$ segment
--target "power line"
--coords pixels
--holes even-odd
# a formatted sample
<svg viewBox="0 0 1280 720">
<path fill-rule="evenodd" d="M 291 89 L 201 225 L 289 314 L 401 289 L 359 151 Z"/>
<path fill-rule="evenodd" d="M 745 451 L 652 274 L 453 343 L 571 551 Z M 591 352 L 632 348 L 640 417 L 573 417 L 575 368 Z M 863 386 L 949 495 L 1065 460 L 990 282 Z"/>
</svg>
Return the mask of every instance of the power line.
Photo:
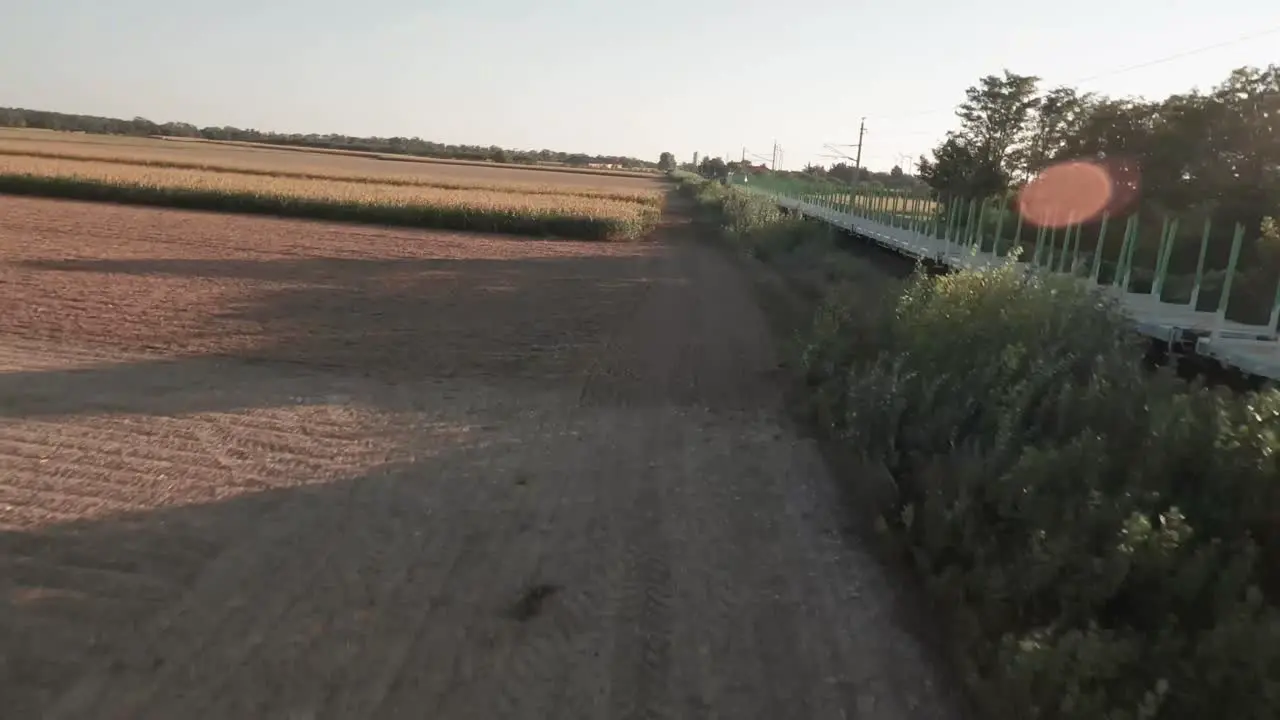
<svg viewBox="0 0 1280 720">
<path fill-rule="evenodd" d="M 1275 26 L 1257 32 L 1244 34 L 1235 38 L 1186 50 L 1133 65 L 1124 66 L 1100 73 L 1071 80 L 1062 83 L 1058 85 L 1075 85 L 1158 65 L 1275 34 L 1280 33 L 1280 26 Z M 953 104 L 949 107 L 891 116 L 874 116 L 873 119 L 896 120 L 954 112 L 957 106 Z M 938 135 L 936 131 L 918 130 L 908 130 L 904 131 L 895 131 L 895 135 Z M 826 147 L 833 150 L 837 147 L 827 143 Z"/>
<path fill-rule="evenodd" d="M 1082 78 L 1069 81 L 1065 84 L 1077 84 L 1157 65 L 1229 46 L 1280 32 L 1280 25 L 1255 33 L 1247 34 L 1230 40 L 1177 53 L 1153 60 Z"/>
<path fill-rule="evenodd" d="M 1270 35 L 1280 33 L 1280 25 L 1261 31 L 1240 36 L 1233 39 L 1191 49 L 1147 61 L 1060 83 L 1062 85 L 1074 85 L 1150 67 L 1173 61 Z M 953 112 L 957 106 L 953 105 L 947 108 L 940 108 L 902 115 L 892 116 L 880 116 L 875 118 L 896 120 L 938 114 L 944 112 Z"/>
<path fill-rule="evenodd" d="M 773 158 L 761 154 L 752 152 L 745 147 L 743 149 L 743 162 L 745 163 L 747 158 L 758 160 L 765 164 L 767 166 L 772 162 Z"/>
<path fill-rule="evenodd" d="M 855 171 L 861 168 L 861 160 L 864 142 L 864 138 L 867 131 L 865 122 L 867 118 L 863 117 L 860 121 L 858 141 L 856 144 L 824 143 L 824 149 L 831 151 L 832 154 L 818 155 L 821 157 L 836 159 L 853 160 Z M 852 157 L 839 149 L 849 147 L 856 148 L 856 155 Z"/>
</svg>

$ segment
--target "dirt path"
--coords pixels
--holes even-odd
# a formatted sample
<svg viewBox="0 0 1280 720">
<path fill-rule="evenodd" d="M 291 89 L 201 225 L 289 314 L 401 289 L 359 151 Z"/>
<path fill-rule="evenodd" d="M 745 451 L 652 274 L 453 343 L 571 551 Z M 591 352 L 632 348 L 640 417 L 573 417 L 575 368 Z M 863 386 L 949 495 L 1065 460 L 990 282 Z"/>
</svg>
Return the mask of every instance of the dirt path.
<svg viewBox="0 0 1280 720">
<path fill-rule="evenodd" d="M 0 587 L 9 603 L 0 616 L 0 696 L 23 717 L 110 718 L 953 718 L 917 646 L 892 620 L 893 594 L 871 560 L 840 536 L 831 484 L 813 443 L 796 437 L 782 417 L 773 340 L 749 284 L 733 263 L 676 224 L 653 251 L 628 257 L 626 304 L 570 371 L 536 381 L 476 376 L 375 378 L 290 365 L 81 353 L 0 337 L 0 378 L 0 471 L 28 483 L 0 498 L 0 508 L 43 503 L 44 521 L 0 525 Z M 206 498 L 130 512 L 127 492 L 161 494 L 174 482 L 205 487 Z M 94 383 L 72 372 L 42 383 L 41 373 L 110 361 L 138 369 Z M 223 400 L 191 410 L 173 399 L 216 384 Z M 92 413 L 58 399 L 59 390 L 91 395 Z M 111 469 L 148 480 L 146 487 L 111 485 Z"/>
</svg>

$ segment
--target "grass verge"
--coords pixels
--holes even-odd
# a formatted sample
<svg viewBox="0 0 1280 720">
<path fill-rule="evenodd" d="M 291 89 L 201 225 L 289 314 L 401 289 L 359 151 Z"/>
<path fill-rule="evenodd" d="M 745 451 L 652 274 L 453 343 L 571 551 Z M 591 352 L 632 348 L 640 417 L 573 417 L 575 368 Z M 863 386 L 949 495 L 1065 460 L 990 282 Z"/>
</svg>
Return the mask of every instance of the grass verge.
<svg viewBox="0 0 1280 720">
<path fill-rule="evenodd" d="M 828 437 L 888 469 L 894 485 L 882 508 L 879 527 L 911 563 L 949 618 L 949 646 L 972 697 L 986 718 L 1143 719 L 1276 718 L 1280 702 L 1280 393 L 1237 394 L 1191 386 L 1168 374 L 1143 369 L 1140 348 L 1115 308 L 1066 278 L 1027 278 L 1009 268 L 937 277 L 915 276 L 879 306 L 850 300 L 833 287 L 808 334 L 800 368 L 810 391 L 811 411 Z M 791 221 L 761 208 L 735 209 L 746 200 L 718 198 L 700 187 L 693 192 L 734 218 L 722 224 L 730 236 L 749 249 L 763 241 L 782 257 Z"/>
</svg>

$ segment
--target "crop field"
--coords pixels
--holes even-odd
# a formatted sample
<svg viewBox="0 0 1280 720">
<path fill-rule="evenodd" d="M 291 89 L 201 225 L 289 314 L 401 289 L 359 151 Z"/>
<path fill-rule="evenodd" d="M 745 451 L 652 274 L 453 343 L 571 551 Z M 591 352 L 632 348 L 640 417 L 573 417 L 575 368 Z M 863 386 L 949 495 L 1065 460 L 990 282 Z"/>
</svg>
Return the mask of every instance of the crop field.
<svg viewBox="0 0 1280 720">
<path fill-rule="evenodd" d="M 182 137 L 161 137 L 165 141 L 219 145 L 234 147 L 376 159 L 390 161 L 512 169 L 524 171 L 553 172 L 630 178 L 653 179 L 663 174 L 657 170 L 633 169 L 573 165 L 557 162 L 519 163 L 496 163 L 491 161 L 454 158 L 439 158 L 393 153 L 383 153 L 368 151 L 275 144 L 249 141 L 222 140 Z"/>
<path fill-rule="evenodd" d="M 168 163 L 266 171 L 285 174 L 292 172 L 445 182 L 468 187 L 492 186 L 570 190 L 579 189 L 624 194 L 651 194 L 659 187 L 661 178 L 652 174 L 607 174 L 581 170 L 453 161 L 445 162 L 413 157 L 289 148 L 284 149 L 263 145 L 224 143 L 0 128 L 0 154 L 52 155 L 70 158 L 153 163 Z"/>
<path fill-rule="evenodd" d="M 556 329 L 557 318 L 578 316 L 588 328 L 597 312 L 608 312 L 611 302 L 581 291 L 589 283 L 607 281 L 612 258 L 644 256 L 646 245 L 546 241 L 483 234 L 368 227 L 0 196 L 0 302 L 7 310 L 0 319 L 0 335 L 180 355 L 213 355 L 263 361 L 300 362 L 391 379 L 409 375 L 464 372 L 451 364 L 465 358 L 475 368 L 528 366 L 551 372 L 540 363 L 564 360 L 578 342 L 570 329 Z M 517 356 L 484 345 L 498 338 L 524 348 Z M 511 293 L 529 293 L 530 305 L 510 304 Z M 530 278 L 524 271 L 545 267 L 547 279 Z M 543 298 L 554 298 L 549 307 L 537 307 Z"/>
<path fill-rule="evenodd" d="M 0 191 L 23 194 L 398 225 L 597 240 L 620 240 L 640 238 L 656 226 L 664 185 L 656 179 L 567 172 L 548 172 L 510 167 L 388 161 L 367 157 L 282 151 L 243 146 L 25 131 L 0 132 Z"/>
<path fill-rule="evenodd" d="M 520 415 L 506 405 L 518 387 L 560 382 L 587 368 L 610 332 L 634 309 L 654 250 L 649 244 L 547 241 L 506 236 L 361 226 L 0 195 L 0 415 L 0 596 L 10 603 L 0 617 L 0 691 L 9 717 L 38 717 L 96 653 L 119 659 L 157 651 L 178 662 L 183 639 L 164 628 L 166 611 L 183 611 L 185 628 L 239 643 L 245 637 L 182 604 L 189 592 L 231 609 L 235 593 L 257 593 L 253 618 L 266 617 L 265 597 L 296 591 L 304 576 L 263 562 L 288 550 L 279 533 L 334 533 L 347 507 L 359 508 L 361 530 L 347 533 L 349 560 L 397 563 L 391 534 L 419 491 L 454 509 L 456 539 L 474 532 L 463 520 L 510 499 L 479 499 L 477 481 L 539 471 L 535 456 L 511 457 L 494 429 L 520 426 Z M 387 485 L 395 477 L 400 511 L 348 504 L 347 495 Z M 353 614 L 395 604 L 315 591 Z M 328 617 L 296 609 L 284 623 L 293 633 Z M 229 561 L 239 580 L 204 578 Z M 336 515 L 309 515 L 320 497 Z M 119 708 L 93 717 L 142 717 Z M 377 643 L 372 625 L 351 625 Z M 449 474 L 457 487 L 429 488 Z M 442 522 L 418 516 L 418 529 Z"/>
<path fill-rule="evenodd" d="M 129 155 L 59 150 L 44 151 L 0 149 L 0 157 L 11 157 L 18 161 L 43 160 L 65 162 L 94 162 L 135 167 L 262 176 L 282 179 L 327 180 L 407 187 L 416 187 L 465 190 L 481 188 L 509 193 L 559 195 L 613 199 L 652 204 L 660 197 L 654 190 L 630 190 L 589 185 L 580 188 L 572 185 L 557 185 L 496 182 L 479 185 L 474 181 L 414 173 L 397 173 L 361 174 L 339 170 L 325 164 L 303 165 L 293 168 L 281 167 L 278 163 L 239 159 L 235 162 L 213 159 L 202 162 L 186 156 L 165 158 L 163 154 L 153 157 L 148 154 Z"/>
<path fill-rule="evenodd" d="M 814 717 L 859 705 L 851 680 L 832 684 L 857 645 L 876 633 L 875 648 L 905 648 L 908 638 L 870 610 L 852 612 L 839 601 L 814 604 L 809 583 L 832 584 L 828 599 L 879 593 L 865 566 L 813 550 L 817 538 L 836 534 L 838 521 L 824 510 L 796 512 L 797 491 L 827 493 L 821 458 L 780 421 L 772 338 L 749 281 L 727 255 L 678 233 L 685 227 L 666 217 L 652 243 L 602 243 L 386 227 L 0 195 L 0 695 L 8 718 L 619 717 L 674 706 L 751 718 L 762 705 L 776 718 L 805 696 Z M 929 680 L 913 656 L 897 660 L 905 671 L 863 681 L 886 662 L 881 652 L 858 665 L 859 679 L 897 714 L 898 697 L 938 703 Z"/>
</svg>

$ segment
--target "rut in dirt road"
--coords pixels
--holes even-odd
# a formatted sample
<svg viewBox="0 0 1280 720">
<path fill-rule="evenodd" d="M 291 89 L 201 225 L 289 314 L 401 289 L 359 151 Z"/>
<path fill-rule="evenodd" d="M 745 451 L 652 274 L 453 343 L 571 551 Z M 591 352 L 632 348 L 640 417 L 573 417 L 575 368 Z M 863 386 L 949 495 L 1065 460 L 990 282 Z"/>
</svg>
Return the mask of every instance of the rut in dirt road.
<svg viewBox="0 0 1280 720">
<path fill-rule="evenodd" d="M 165 406 L 152 436 L 179 439 L 193 456 L 256 441 L 255 427 L 275 433 L 258 451 L 301 463 L 312 447 L 332 447 L 359 422 L 359 472 L 338 458 L 314 471 L 322 481 L 259 487 L 252 493 L 102 520 L 54 522 L 39 531 L 0 533 L 0 558 L 55 559 L 83 586 L 94 548 L 116 548 L 118 574 L 198 562 L 136 587 L 143 596 L 72 601 L 38 616 L 52 639 L 83 650 L 72 659 L 42 654 L 26 626 L 0 619 L 8 657 L 0 678 L 26 687 L 22 718 L 149 718 L 796 718 L 927 719 L 957 717 L 918 645 L 893 621 L 894 596 L 874 562 L 840 535 L 833 487 L 814 444 L 797 436 L 785 420 L 776 378 L 777 352 L 749 281 L 726 255 L 697 241 L 677 211 L 652 251 L 628 257 L 627 277 L 607 281 L 630 289 L 614 323 L 600 329 L 577 371 L 543 381 L 460 376 L 385 380 L 271 365 L 211 367 L 265 406 L 309 393 L 341 404 L 314 406 L 286 436 L 287 410 L 256 411 L 229 431 L 217 430 L 204 413 L 174 413 L 165 396 L 184 392 L 183 365 L 141 374 L 154 392 L 127 399 L 101 387 L 100 403 L 129 409 L 141 401 Z M 0 416 L 0 449 L 16 454 L 40 432 L 58 433 L 50 417 L 33 415 L 53 390 L 24 381 L 26 409 Z M 103 447 L 79 440 L 76 472 L 108 457 Z M 103 442 L 123 432 L 110 418 L 79 423 Z M 252 459 L 224 449 L 221 463 L 250 470 Z"/>
</svg>

